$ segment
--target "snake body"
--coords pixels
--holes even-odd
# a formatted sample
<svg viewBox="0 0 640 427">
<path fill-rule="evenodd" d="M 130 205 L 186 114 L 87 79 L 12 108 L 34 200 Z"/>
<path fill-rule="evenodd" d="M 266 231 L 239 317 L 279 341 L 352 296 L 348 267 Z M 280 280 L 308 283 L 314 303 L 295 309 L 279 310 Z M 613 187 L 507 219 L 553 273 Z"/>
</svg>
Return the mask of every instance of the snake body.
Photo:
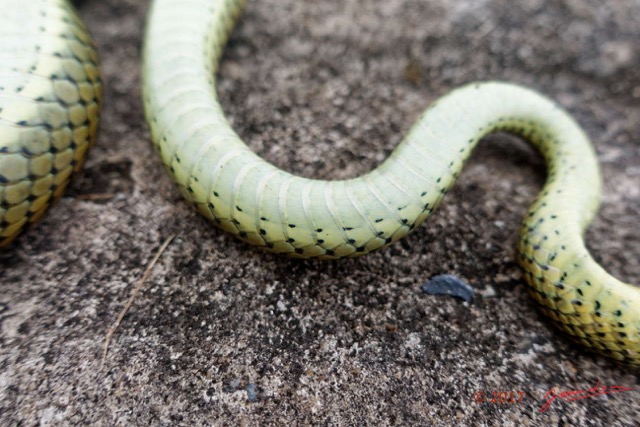
<svg viewBox="0 0 640 427">
<path fill-rule="evenodd" d="M 81 168 L 87 150 L 95 138 L 101 101 L 101 85 L 97 62 L 97 55 L 90 36 L 71 5 L 65 0 L 0 0 L 0 247 L 8 246 L 19 233 L 42 218 L 47 208 L 62 195 L 73 173 Z"/>
<path fill-rule="evenodd" d="M 253 245 L 295 257 L 330 259 L 364 254 L 399 240 L 428 217 L 454 183 L 473 147 L 485 136 L 496 131 L 510 132 L 531 142 L 546 158 L 548 182 L 526 216 L 519 241 L 519 259 L 531 292 L 546 314 L 578 341 L 617 360 L 640 366 L 640 289 L 615 279 L 594 261 L 586 249 L 582 235 L 597 210 L 601 184 L 596 156 L 588 139 L 573 119 L 555 103 L 534 91 L 507 83 L 487 82 L 466 85 L 439 99 L 422 115 L 392 154 L 377 168 L 358 178 L 339 181 L 324 181 L 295 177 L 269 164 L 252 152 L 232 129 L 217 98 L 215 76 L 222 50 L 244 3 L 240 0 L 153 0 L 150 8 L 145 38 L 142 80 L 145 111 L 155 146 L 165 166 L 188 201 L 218 226 Z M 0 223 L 0 246 L 7 246 L 18 233 L 42 217 L 46 208 L 61 195 L 72 173 L 82 165 L 84 154 L 95 137 L 101 100 L 101 85 L 93 43 L 67 0 L 0 0 Z"/>
<path fill-rule="evenodd" d="M 548 181 L 526 217 L 519 242 L 519 259 L 532 293 L 545 312 L 578 341 L 613 358 L 632 364 L 640 364 L 640 289 L 617 280 L 604 271 L 588 253 L 582 235 L 597 210 L 601 186 L 599 169 L 592 145 L 576 122 L 556 104 L 534 91 L 506 83 L 489 82 L 466 85 L 437 100 L 418 120 L 397 148 L 380 166 L 359 178 L 337 181 L 324 181 L 296 177 L 273 166 L 255 155 L 232 129 L 217 98 L 215 75 L 226 40 L 243 6 L 243 0 L 153 0 L 146 29 L 142 75 L 145 110 L 155 146 L 165 166 L 187 200 L 222 229 L 251 244 L 295 257 L 314 258 L 335 258 L 360 255 L 393 243 L 425 220 L 453 184 L 469 154 L 480 139 L 495 131 L 509 132 L 529 140 L 544 156 L 548 169 Z"/>
</svg>

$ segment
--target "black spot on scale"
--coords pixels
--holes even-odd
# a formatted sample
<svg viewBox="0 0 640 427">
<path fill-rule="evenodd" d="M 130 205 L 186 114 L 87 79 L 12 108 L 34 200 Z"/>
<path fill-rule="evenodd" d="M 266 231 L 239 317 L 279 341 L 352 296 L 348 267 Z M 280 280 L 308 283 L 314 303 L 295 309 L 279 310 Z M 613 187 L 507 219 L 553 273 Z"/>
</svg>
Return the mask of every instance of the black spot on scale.
<svg viewBox="0 0 640 427">
<path fill-rule="evenodd" d="M 293 238 L 288 238 L 287 241 L 289 243 L 294 243 L 295 241 L 295 239 Z"/>
<path fill-rule="evenodd" d="M 266 230 L 262 229 L 260 229 L 259 232 L 261 235 L 265 235 L 267 234 Z"/>
<path fill-rule="evenodd" d="M 356 252 L 365 252 L 366 250 L 367 249 L 363 246 L 358 247 L 356 248 Z"/>
<path fill-rule="evenodd" d="M 321 228 L 319 228 L 317 229 L 316 230 L 317 233 L 322 233 L 323 231 L 323 229 Z"/>
<path fill-rule="evenodd" d="M 356 240 L 354 239 L 348 239 L 347 242 L 352 245 L 356 244 Z"/>
<path fill-rule="evenodd" d="M 295 228 L 297 226 L 294 224 L 289 224 L 287 225 L 291 228 Z"/>
<path fill-rule="evenodd" d="M 295 251 L 295 253 L 300 254 L 304 254 L 304 249 L 300 248 L 296 248 Z"/>
<path fill-rule="evenodd" d="M 239 212 L 243 212 L 243 210 L 238 206 L 236 206 L 236 210 Z"/>
<path fill-rule="evenodd" d="M 617 317 L 623 316 L 622 315 L 622 314 L 621 310 L 616 310 L 613 314 Z"/>
<path fill-rule="evenodd" d="M 208 207 L 209 209 L 214 210 L 215 208 L 213 204 L 212 203 L 208 203 Z"/>
</svg>

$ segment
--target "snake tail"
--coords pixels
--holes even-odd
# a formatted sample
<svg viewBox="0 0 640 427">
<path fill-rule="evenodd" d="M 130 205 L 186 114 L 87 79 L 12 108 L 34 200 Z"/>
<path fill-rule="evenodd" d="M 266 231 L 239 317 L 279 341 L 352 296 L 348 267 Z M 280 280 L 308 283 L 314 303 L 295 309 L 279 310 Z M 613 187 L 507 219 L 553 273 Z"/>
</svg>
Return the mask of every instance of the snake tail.
<svg viewBox="0 0 640 427">
<path fill-rule="evenodd" d="M 377 168 L 355 179 L 326 181 L 296 177 L 269 164 L 252 152 L 231 127 L 216 96 L 216 72 L 225 43 L 244 4 L 238 0 L 154 0 L 149 13 L 145 38 L 142 79 L 145 110 L 156 151 L 186 199 L 217 226 L 250 244 L 295 257 L 328 259 L 361 255 L 386 246 L 405 236 L 429 216 L 453 184 L 473 148 L 484 136 L 499 131 L 514 134 L 531 142 L 542 154 L 547 164 L 548 180 L 525 219 L 519 242 L 519 259 L 532 294 L 545 313 L 579 342 L 614 359 L 631 364 L 640 365 L 640 289 L 613 278 L 593 260 L 587 250 L 582 236 L 598 207 L 602 182 L 594 149 L 580 127 L 560 106 L 537 92 L 513 84 L 497 82 L 472 83 L 455 90 L 433 103 L 420 117 L 390 156 Z"/>
</svg>

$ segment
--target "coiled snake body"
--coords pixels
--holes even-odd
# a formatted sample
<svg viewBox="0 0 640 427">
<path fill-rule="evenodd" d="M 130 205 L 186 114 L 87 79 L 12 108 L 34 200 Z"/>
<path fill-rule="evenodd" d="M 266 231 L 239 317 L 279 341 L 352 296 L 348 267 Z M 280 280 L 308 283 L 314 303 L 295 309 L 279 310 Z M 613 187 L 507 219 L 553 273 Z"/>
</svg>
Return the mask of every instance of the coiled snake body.
<svg viewBox="0 0 640 427">
<path fill-rule="evenodd" d="M 339 181 L 322 181 L 297 177 L 278 169 L 258 157 L 241 140 L 228 123 L 216 96 L 215 75 L 224 45 L 244 2 L 236 0 L 153 0 L 150 8 L 145 37 L 142 80 L 145 110 L 155 146 L 163 162 L 185 197 L 204 215 L 221 228 L 256 246 L 295 257 L 334 258 L 361 255 L 393 243 L 421 223 L 436 207 L 451 186 L 476 143 L 490 132 L 505 131 L 527 139 L 545 156 L 549 177 L 538 199 L 527 214 L 519 242 L 519 258 L 532 294 L 545 312 L 578 341 L 617 360 L 636 365 L 640 364 L 640 289 L 614 279 L 591 258 L 581 236 L 597 209 L 601 184 L 596 157 L 590 142 L 572 118 L 552 101 L 533 91 L 507 83 L 487 82 L 467 85 L 438 100 L 422 115 L 390 157 L 376 169 L 358 178 Z"/>
<path fill-rule="evenodd" d="M 86 152 L 95 138 L 101 101 L 101 85 L 97 62 L 97 55 L 90 37 L 71 5 L 65 0 L 0 0 L 0 247 L 7 246 L 21 231 L 41 219 L 47 208 L 63 194 L 73 172 L 81 168 Z"/>
</svg>

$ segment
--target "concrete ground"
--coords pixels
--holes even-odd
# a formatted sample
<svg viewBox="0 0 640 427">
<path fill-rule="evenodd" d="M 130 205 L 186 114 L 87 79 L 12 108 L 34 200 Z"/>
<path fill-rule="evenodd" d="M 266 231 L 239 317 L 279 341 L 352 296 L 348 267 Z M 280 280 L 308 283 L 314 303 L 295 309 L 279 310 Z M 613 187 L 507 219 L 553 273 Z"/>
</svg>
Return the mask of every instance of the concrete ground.
<svg viewBox="0 0 640 427">
<path fill-rule="evenodd" d="M 151 146 L 140 102 L 139 59 L 146 0 L 85 0 L 79 9 L 94 35 L 101 54 L 107 92 L 101 134 L 83 171 L 68 193 L 39 226 L 20 238 L 11 251 L 0 255 L 0 419 L 3 425 L 570 425 L 639 425 L 640 374 L 578 348 L 541 315 L 525 288 L 514 254 L 520 221 L 544 181 L 544 163 L 527 145 L 506 136 L 491 137 L 476 151 L 455 188 L 432 218 L 401 242 L 369 256 L 337 262 L 295 261 L 259 252 L 218 231 L 187 206 L 163 170 Z M 468 81 L 492 79 L 515 81 L 552 96 L 573 113 L 594 139 L 606 183 L 602 211 L 586 236 L 594 256 L 616 276 L 635 283 L 640 282 L 640 44 L 640 3 L 636 0 L 565 0 L 559 1 L 525 0 L 376 0 L 304 2 L 292 0 L 252 1 L 233 35 L 222 66 L 219 86 L 222 102 L 237 131 L 263 157 L 288 171 L 319 178 L 351 178 L 374 167 L 390 152 L 427 104 L 449 90 Z M 452 273 L 469 282 L 478 292 L 472 303 L 422 294 L 419 286 L 435 274 Z M 157 249 L 172 233 L 176 235 L 115 334 L 103 365 L 102 347 L 107 332 Z M 631 391 L 569 402 L 554 401 L 546 412 L 539 411 L 549 390 L 585 389 L 598 384 L 630 387 Z M 514 391 L 515 403 L 490 402 L 494 392 Z"/>
</svg>

